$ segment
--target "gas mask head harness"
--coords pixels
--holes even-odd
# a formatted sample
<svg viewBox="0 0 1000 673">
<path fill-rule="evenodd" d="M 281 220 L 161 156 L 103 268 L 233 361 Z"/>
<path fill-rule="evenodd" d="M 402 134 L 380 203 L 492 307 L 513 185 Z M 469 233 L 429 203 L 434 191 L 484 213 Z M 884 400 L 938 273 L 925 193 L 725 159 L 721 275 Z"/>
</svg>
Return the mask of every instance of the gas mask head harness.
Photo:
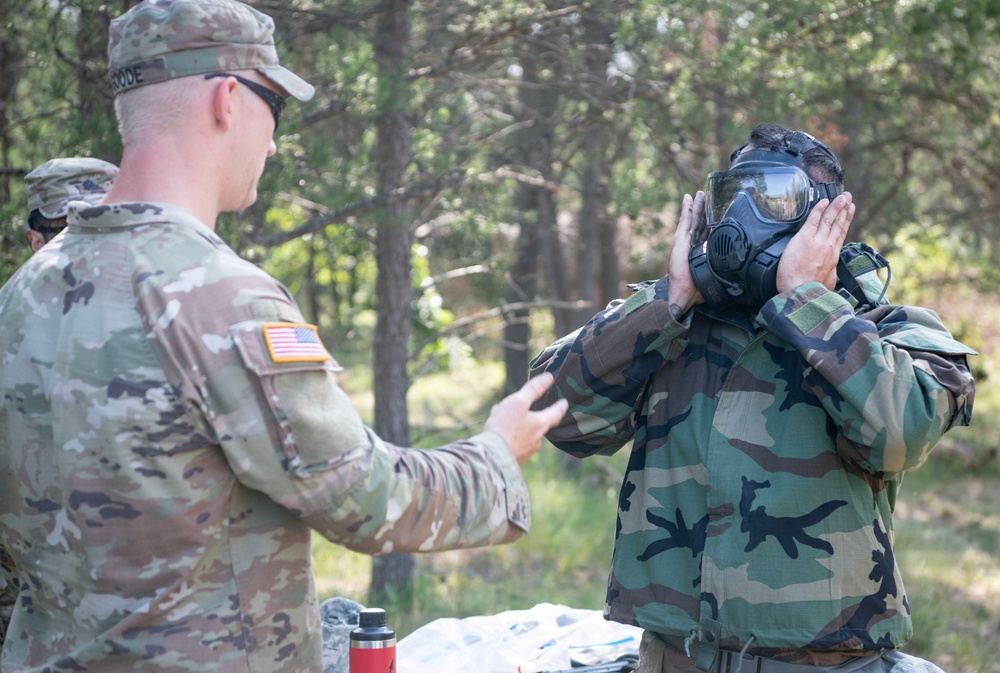
<svg viewBox="0 0 1000 673">
<path fill-rule="evenodd" d="M 707 240 L 692 248 L 689 259 L 693 281 L 709 306 L 720 308 L 735 304 L 756 312 L 767 301 L 778 294 L 776 280 L 778 262 L 790 239 L 799 229 L 816 203 L 825 198 L 831 200 L 844 191 L 840 183 L 817 183 L 805 172 L 802 155 L 815 147 L 837 161 L 830 149 L 807 133 L 796 131 L 785 148 L 744 150 L 746 145 L 732 152 L 730 170 L 709 173 L 706 190 Z"/>
</svg>

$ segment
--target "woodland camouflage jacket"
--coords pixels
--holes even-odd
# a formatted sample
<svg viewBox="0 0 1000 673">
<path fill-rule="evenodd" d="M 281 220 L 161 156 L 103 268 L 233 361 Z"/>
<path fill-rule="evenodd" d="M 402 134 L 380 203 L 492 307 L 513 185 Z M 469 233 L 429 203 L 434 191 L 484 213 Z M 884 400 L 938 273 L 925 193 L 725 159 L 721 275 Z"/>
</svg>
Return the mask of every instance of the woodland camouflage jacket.
<svg viewBox="0 0 1000 673">
<path fill-rule="evenodd" d="M 532 362 L 532 372 L 553 371 L 557 383 L 540 405 L 561 396 L 571 403 L 566 419 L 547 435 L 559 448 L 577 457 L 611 453 L 634 441 L 620 493 L 614 551 L 605 611 L 608 618 L 674 637 L 721 632 L 721 646 L 737 650 L 751 641 L 754 649 L 866 651 L 900 646 L 911 636 L 910 610 L 893 553 L 891 508 L 901 473 L 922 463 L 945 429 L 970 423 L 974 385 L 965 359 L 972 351 L 952 338 L 932 310 L 884 305 L 857 316 L 848 300 L 814 282 L 767 303 L 752 322 L 745 314 L 731 312 L 713 317 L 695 309 L 679 324 L 668 313 L 666 280 L 659 280 L 597 315 L 584 327 L 547 348 Z"/>
<path fill-rule="evenodd" d="M 337 366 L 282 286 L 253 265 L 239 258 L 209 229 L 183 211 L 165 204 L 129 203 L 71 211 L 68 231 L 33 257 L 0 292 L 0 545 L 14 562 L 10 578 L 20 591 L 0 661 L 4 673 L 41 670 L 272 672 L 321 671 L 321 631 L 310 557 L 310 528 L 354 550 L 371 553 L 438 550 L 513 540 L 529 527 L 527 491 L 514 457 L 501 437 L 492 431 L 430 452 L 389 446 L 366 428 L 333 377 Z"/>
</svg>

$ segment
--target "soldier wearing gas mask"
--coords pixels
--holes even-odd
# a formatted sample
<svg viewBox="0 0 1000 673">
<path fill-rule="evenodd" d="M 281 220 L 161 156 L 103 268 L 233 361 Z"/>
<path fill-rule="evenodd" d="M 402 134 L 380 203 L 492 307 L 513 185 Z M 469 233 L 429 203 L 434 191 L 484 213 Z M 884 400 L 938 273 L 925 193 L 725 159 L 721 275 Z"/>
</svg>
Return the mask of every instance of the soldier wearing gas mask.
<svg viewBox="0 0 1000 673">
<path fill-rule="evenodd" d="M 708 239 L 692 248 L 690 259 L 693 280 L 708 304 L 718 307 L 736 303 L 754 311 L 777 293 L 777 268 L 782 252 L 819 200 L 831 201 L 844 192 L 842 167 L 828 147 L 804 132 L 795 131 L 784 145 L 758 148 L 748 143 L 732 153 L 730 169 L 709 174 L 706 187 Z M 853 202 L 848 214 L 853 215 Z"/>
<path fill-rule="evenodd" d="M 646 283 L 537 355 L 531 374 L 554 373 L 555 384 L 539 405 L 567 398 L 569 413 L 546 436 L 560 449 L 580 458 L 631 447 L 621 489 L 605 614 L 608 619 L 644 627 L 639 671 L 806 673 L 837 667 L 859 672 L 940 671 L 935 665 L 898 651 L 912 636 L 911 608 L 895 556 L 892 515 L 898 484 L 905 471 L 919 467 L 947 429 L 970 423 L 975 387 L 966 359 L 973 351 L 953 338 L 932 310 L 889 303 L 878 271 L 886 262 L 866 245 L 843 243 L 855 211 L 838 161 L 827 147 L 807 134 L 764 124 L 733 154 L 730 169 L 710 175 L 707 192 L 685 197 L 665 277 Z"/>
</svg>

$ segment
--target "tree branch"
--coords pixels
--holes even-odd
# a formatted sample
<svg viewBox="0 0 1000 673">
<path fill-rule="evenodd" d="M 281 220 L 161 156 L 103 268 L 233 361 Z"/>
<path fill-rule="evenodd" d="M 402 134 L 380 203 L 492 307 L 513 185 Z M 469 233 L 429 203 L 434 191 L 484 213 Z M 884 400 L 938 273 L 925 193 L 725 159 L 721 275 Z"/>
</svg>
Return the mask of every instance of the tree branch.
<svg viewBox="0 0 1000 673">
<path fill-rule="evenodd" d="M 457 171 L 432 182 L 405 188 L 395 189 L 388 193 L 379 195 L 337 211 L 322 214 L 312 218 L 293 230 L 279 233 L 253 241 L 257 244 L 267 248 L 273 247 L 314 232 L 327 226 L 351 217 L 362 215 L 396 202 L 420 197 L 435 193 L 441 189 L 461 183 L 467 177 L 463 171 Z"/>
<path fill-rule="evenodd" d="M 523 30 L 525 26 L 557 20 L 581 11 L 580 5 L 572 5 L 567 7 L 545 12 L 528 17 L 511 19 L 509 23 L 505 28 L 483 36 L 483 40 L 474 46 L 456 48 L 449 57 L 438 64 L 412 69 L 407 73 L 407 80 L 412 81 L 423 78 L 432 78 L 455 68 L 472 63 L 484 57 L 487 48 Z"/>
<path fill-rule="evenodd" d="M 324 205 L 309 201 L 303 201 L 299 204 L 319 213 L 296 228 L 253 240 L 252 243 L 268 249 L 312 233 L 332 224 L 369 213 L 392 203 L 420 198 L 435 194 L 443 189 L 461 184 L 469 177 L 465 171 L 457 170 L 434 181 L 406 188 L 395 189 L 388 193 L 379 195 L 336 211 L 329 211 Z M 477 176 L 481 179 L 492 174 L 497 177 L 511 179 L 555 192 L 576 193 L 576 190 L 561 184 L 501 167 L 489 173 L 484 173 Z M 280 198 L 296 204 L 298 197 L 288 195 Z"/>
<path fill-rule="evenodd" d="M 509 178 L 521 183 L 543 188 L 548 191 L 555 193 L 578 194 L 577 190 L 562 184 L 544 179 L 544 178 L 529 175 L 509 169 L 505 167 L 501 167 L 492 172 L 497 176 L 503 178 Z"/>
<path fill-rule="evenodd" d="M 574 301 L 534 301 L 507 303 L 463 318 L 458 319 L 432 336 L 415 345 L 410 357 L 411 360 L 415 360 L 421 351 L 432 342 L 479 323 L 502 317 L 507 318 L 507 314 L 517 311 L 529 310 L 535 308 L 555 308 L 576 310 L 589 307 L 591 302 L 579 300 Z"/>
<path fill-rule="evenodd" d="M 329 32 L 334 26 L 343 27 L 356 27 L 379 16 L 387 11 L 384 3 L 380 2 L 364 11 L 309 9 L 293 6 L 283 0 L 259 1 L 250 3 L 258 9 L 276 18 L 278 26 L 290 26 L 290 28 L 281 32 L 280 37 L 282 41 L 319 33 Z"/>
</svg>

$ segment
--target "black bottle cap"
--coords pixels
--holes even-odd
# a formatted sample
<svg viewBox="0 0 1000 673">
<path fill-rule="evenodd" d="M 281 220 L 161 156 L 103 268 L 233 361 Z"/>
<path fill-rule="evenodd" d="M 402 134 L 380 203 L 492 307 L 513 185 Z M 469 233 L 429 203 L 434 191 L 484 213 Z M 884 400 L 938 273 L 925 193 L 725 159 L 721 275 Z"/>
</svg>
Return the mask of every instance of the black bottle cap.
<svg viewBox="0 0 1000 673">
<path fill-rule="evenodd" d="M 384 609 L 378 608 L 365 608 L 360 611 L 359 616 L 359 626 L 362 628 L 374 628 L 385 627 L 387 623 L 386 613 Z"/>
</svg>

